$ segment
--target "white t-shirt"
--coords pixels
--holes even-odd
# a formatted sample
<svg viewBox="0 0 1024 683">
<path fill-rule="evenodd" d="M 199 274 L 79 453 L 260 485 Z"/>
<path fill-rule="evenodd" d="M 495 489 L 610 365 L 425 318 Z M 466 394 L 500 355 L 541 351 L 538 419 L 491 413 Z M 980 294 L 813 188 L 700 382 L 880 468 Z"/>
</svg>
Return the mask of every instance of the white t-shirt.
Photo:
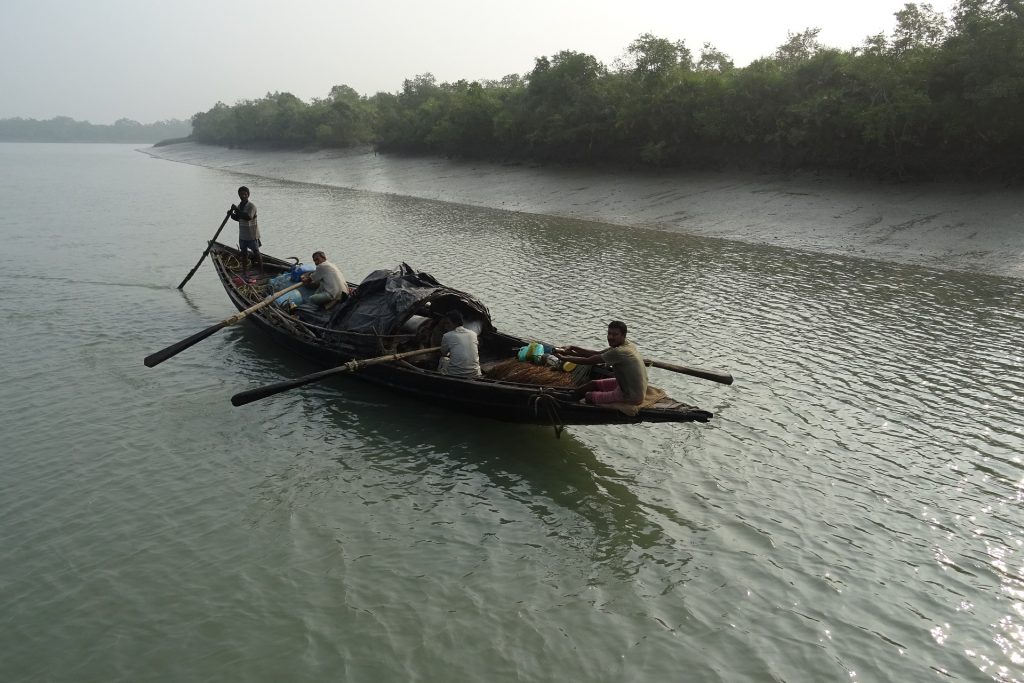
<svg viewBox="0 0 1024 683">
<path fill-rule="evenodd" d="M 442 335 L 440 352 L 442 356 L 450 352 L 450 360 L 442 370 L 443 374 L 462 377 L 473 377 L 482 375 L 479 362 L 478 341 L 477 333 L 460 326 Z"/>
<path fill-rule="evenodd" d="M 320 290 L 327 293 L 334 298 L 338 297 L 343 293 L 349 295 L 349 290 L 344 275 L 335 265 L 327 261 L 318 264 L 315 270 L 310 276 L 311 282 L 320 283 Z"/>
</svg>

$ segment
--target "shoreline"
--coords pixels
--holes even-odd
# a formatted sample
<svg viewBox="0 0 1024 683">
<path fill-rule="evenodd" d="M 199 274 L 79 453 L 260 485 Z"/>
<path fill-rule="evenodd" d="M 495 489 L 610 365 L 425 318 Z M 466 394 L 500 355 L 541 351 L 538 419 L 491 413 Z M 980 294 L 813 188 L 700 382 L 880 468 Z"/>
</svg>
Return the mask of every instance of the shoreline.
<svg viewBox="0 0 1024 683">
<path fill-rule="evenodd" d="M 138 149 L 151 157 L 268 178 L 406 196 L 512 211 L 558 216 L 829 254 L 860 257 L 942 269 L 1024 278 L 1024 203 L 1019 189 L 960 183 L 896 184 L 822 176 L 786 176 L 728 172 L 675 173 L 621 172 L 384 155 L 365 150 L 276 151 L 232 149 L 191 143 Z"/>
</svg>

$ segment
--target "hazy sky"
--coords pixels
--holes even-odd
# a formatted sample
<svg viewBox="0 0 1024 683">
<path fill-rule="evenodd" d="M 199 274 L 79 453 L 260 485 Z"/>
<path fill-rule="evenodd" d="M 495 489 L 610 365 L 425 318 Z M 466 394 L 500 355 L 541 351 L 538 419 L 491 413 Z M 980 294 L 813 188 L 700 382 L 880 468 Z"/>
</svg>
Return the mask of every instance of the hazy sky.
<svg viewBox="0 0 1024 683">
<path fill-rule="evenodd" d="M 598 0 L 359 0 L 1 0 L 0 5 L 0 116 L 45 119 L 61 115 L 103 124 L 125 117 L 142 122 L 188 117 L 217 103 L 262 97 L 269 91 L 288 91 L 306 101 L 326 95 L 334 84 L 345 84 L 366 95 L 400 90 L 403 79 L 430 71 L 441 81 L 491 79 L 532 70 L 535 58 L 565 50 L 585 52 L 610 65 L 642 32 L 686 43 L 696 56 L 707 41 L 731 56 L 739 67 L 771 53 L 793 32 L 820 26 L 822 43 L 843 49 L 860 45 L 867 35 L 891 31 L 905 0 L 794 0 L 766 1 Z M 934 9 L 948 13 L 953 0 L 932 2 Z"/>
</svg>

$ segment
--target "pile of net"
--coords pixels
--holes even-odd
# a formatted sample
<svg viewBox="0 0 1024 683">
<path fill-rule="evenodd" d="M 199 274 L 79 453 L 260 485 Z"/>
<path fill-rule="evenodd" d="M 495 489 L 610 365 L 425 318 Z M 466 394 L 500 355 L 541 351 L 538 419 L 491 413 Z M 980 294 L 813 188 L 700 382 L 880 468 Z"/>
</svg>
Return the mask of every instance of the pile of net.
<svg viewBox="0 0 1024 683">
<path fill-rule="evenodd" d="M 485 375 L 490 378 L 514 382 L 546 386 L 572 388 L 585 382 L 590 370 L 590 366 L 577 366 L 572 372 L 568 372 L 543 365 L 538 365 L 531 362 L 524 362 L 513 357 L 485 369 Z"/>
</svg>

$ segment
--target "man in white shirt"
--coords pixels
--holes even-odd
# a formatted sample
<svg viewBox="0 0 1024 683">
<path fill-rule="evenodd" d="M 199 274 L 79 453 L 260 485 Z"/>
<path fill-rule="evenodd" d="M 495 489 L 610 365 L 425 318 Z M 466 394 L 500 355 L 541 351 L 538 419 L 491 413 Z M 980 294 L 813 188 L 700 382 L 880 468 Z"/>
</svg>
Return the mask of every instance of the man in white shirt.
<svg viewBox="0 0 1024 683">
<path fill-rule="evenodd" d="M 442 374 L 461 377 L 476 377 L 482 375 L 479 361 L 478 338 L 476 333 L 464 327 L 464 320 L 460 311 L 453 310 L 446 313 L 445 320 L 451 329 L 442 336 L 440 353 L 441 357 L 438 369 Z"/>
<path fill-rule="evenodd" d="M 309 297 L 309 301 L 327 308 L 347 297 L 349 293 L 349 289 L 343 273 L 333 264 L 327 261 L 325 253 L 321 250 L 313 253 L 312 258 L 316 268 L 314 272 L 302 276 L 302 280 L 308 285 L 316 285 L 319 290 Z"/>
</svg>

